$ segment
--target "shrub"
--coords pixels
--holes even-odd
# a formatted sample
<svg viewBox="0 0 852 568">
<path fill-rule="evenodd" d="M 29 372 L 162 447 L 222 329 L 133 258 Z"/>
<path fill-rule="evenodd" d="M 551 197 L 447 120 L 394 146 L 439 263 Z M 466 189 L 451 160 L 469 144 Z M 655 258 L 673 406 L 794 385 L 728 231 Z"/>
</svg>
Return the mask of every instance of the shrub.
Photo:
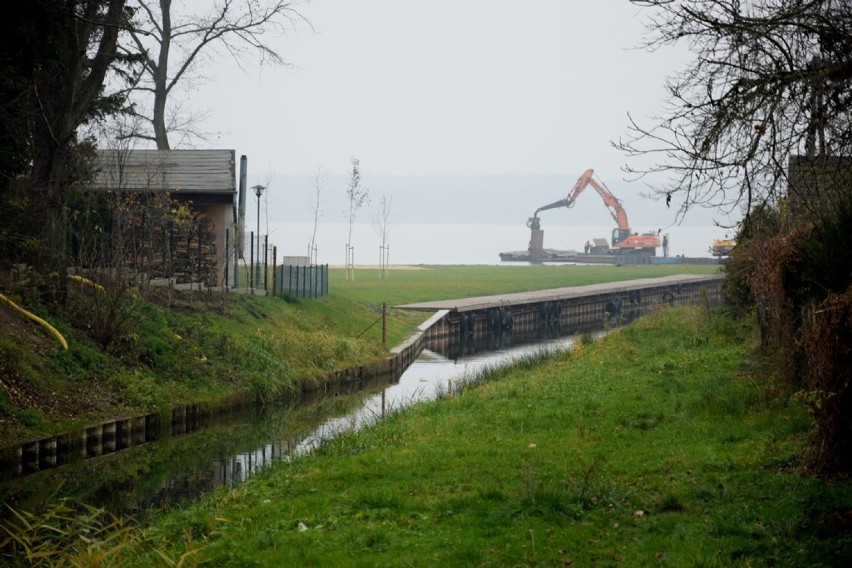
<svg viewBox="0 0 852 568">
<path fill-rule="evenodd" d="M 852 231 L 852 191 L 814 208 L 813 216 L 805 219 L 787 216 L 781 208 L 765 208 L 749 219 L 741 240 L 727 268 L 726 290 L 737 311 L 745 312 L 751 304 L 757 311 L 762 347 L 775 355 L 775 374 L 800 392 L 800 398 L 810 406 L 817 426 L 812 442 L 810 463 L 815 472 L 828 473 L 852 471 L 852 375 L 852 250 L 846 242 Z"/>
<path fill-rule="evenodd" d="M 805 396 L 817 424 L 811 449 L 810 462 L 814 470 L 824 473 L 852 471 L 852 383 L 852 346 L 849 339 L 852 335 L 852 286 L 843 294 L 833 294 L 807 312 L 801 331 L 801 347 L 807 383 Z"/>
</svg>

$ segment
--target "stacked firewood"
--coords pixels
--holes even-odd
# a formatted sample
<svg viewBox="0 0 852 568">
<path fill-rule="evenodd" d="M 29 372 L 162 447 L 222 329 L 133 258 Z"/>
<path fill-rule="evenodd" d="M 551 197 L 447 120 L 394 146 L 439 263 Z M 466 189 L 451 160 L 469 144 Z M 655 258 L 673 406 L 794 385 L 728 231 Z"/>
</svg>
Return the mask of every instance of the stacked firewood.
<svg viewBox="0 0 852 568">
<path fill-rule="evenodd" d="M 173 225 L 170 232 L 171 276 L 178 282 L 199 282 L 214 285 L 216 281 L 217 254 L 215 240 L 215 235 L 211 221 L 206 217 L 197 217 L 191 221 Z"/>
<path fill-rule="evenodd" d="M 122 263 L 124 267 L 146 275 L 151 279 L 173 278 L 176 283 L 202 283 L 212 285 L 216 285 L 217 265 L 218 259 L 215 240 L 215 232 L 211 221 L 205 216 L 196 216 L 190 219 L 148 219 L 144 222 L 127 226 L 122 236 L 123 242 L 132 245 L 123 247 Z"/>
</svg>

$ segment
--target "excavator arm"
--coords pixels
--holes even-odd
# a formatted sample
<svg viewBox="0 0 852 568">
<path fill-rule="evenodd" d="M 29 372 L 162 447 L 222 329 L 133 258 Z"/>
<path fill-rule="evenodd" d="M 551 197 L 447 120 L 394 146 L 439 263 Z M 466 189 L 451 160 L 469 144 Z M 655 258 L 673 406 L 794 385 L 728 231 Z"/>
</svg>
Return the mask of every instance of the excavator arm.
<svg viewBox="0 0 852 568">
<path fill-rule="evenodd" d="M 577 181 L 567 197 L 552 203 L 539 207 L 535 212 L 533 218 L 537 218 L 539 212 L 560 207 L 572 207 L 579 196 L 588 185 L 592 175 L 594 173 L 592 169 L 587 169 Z"/>
<path fill-rule="evenodd" d="M 566 198 L 557 201 L 538 208 L 532 217 L 528 219 L 527 226 L 532 229 L 540 229 L 539 212 L 560 207 L 572 207 L 579 196 L 588 186 L 592 187 L 600 196 L 617 226 L 613 231 L 612 240 L 612 245 L 616 247 L 652 249 L 659 245 L 659 237 L 647 235 L 640 236 L 632 236 L 626 212 L 620 201 L 603 182 L 594 179 L 594 169 L 587 169 L 580 177 Z"/>
<path fill-rule="evenodd" d="M 625 211 L 620 202 L 603 182 L 599 182 L 594 179 L 594 169 L 587 169 L 580 177 L 566 198 L 557 201 L 540 207 L 535 212 L 533 217 L 537 219 L 539 212 L 560 207 L 572 207 L 576 200 L 585 189 L 590 186 L 600 195 L 617 225 L 621 229 L 629 230 L 629 225 Z"/>
<path fill-rule="evenodd" d="M 630 235 L 630 228 L 626 213 L 620 202 L 603 182 L 594 180 L 594 169 L 587 169 L 579 178 L 566 198 L 557 201 L 538 208 L 535 212 L 533 217 L 528 220 L 527 226 L 531 228 L 541 227 L 537 215 L 542 211 L 562 207 L 572 207 L 577 199 L 588 186 L 592 187 L 601 197 L 618 228 L 619 241 Z M 612 244 L 616 244 L 615 237 Z"/>
</svg>

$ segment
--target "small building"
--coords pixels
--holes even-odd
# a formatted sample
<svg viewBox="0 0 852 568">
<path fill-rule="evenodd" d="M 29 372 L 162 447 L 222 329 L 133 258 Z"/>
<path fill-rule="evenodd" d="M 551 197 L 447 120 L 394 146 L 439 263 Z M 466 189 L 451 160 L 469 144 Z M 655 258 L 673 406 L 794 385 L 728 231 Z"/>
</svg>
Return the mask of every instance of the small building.
<svg viewBox="0 0 852 568">
<path fill-rule="evenodd" d="M 161 219 L 169 232 L 169 239 L 166 244 L 168 261 L 160 260 L 157 269 L 149 277 L 190 278 L 212 285 L 220 285 L 224 282 L 228 267 L 233 267 L 233 256 L 235 233 L 234 229 L 237 222 L 237 196 L 235 150 L 226 149 L 192 150 L 98 150 L 96 158 L 97 173 L 91 187 L 97 190 L 125 192 L 136 195 L 166 195 L 179 205 L 190 222 L 175 233 L 175 219 Z M 205 268 L 180 271 L 190 265 Z"/>
</svg>

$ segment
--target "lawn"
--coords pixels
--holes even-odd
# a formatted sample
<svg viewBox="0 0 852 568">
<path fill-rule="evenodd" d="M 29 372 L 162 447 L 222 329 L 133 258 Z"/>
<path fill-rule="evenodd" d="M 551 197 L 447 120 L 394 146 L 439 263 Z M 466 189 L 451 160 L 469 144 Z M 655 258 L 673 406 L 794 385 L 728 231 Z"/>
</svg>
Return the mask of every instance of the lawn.
<svg viewBox="0 0 852 568">
<path fill-rule="evenodd" d="M 346 281 L 344 269 L 331 269 L 329 277 L 332 294 L 348 300 L 375 303 L 385 302 L 390 306 L 418 302 L 566 287 L 665 276 L 676 274 L 718 274 L 721 267 L 717 265 L 639 265 L 629 266 L 597 265 L 581 266 L 575 265 L 450 266 L 420 266 L 390 270 L 387 279 L 379 279 L 379 271 L 371 269 L 356 269 L 354 281 Z"/>
</svg>

